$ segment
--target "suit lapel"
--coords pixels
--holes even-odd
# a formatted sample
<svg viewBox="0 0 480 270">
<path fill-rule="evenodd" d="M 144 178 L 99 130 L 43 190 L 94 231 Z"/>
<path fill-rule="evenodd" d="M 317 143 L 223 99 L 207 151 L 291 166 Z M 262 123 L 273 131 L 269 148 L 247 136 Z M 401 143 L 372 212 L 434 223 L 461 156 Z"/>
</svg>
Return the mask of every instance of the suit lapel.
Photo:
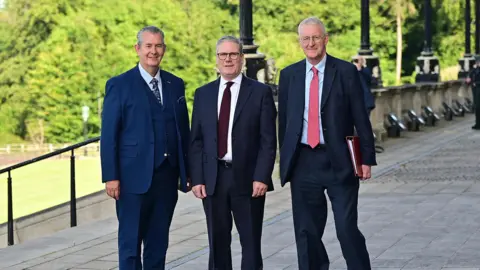
<svg viewBox="0 0 480 270">
<path fill-rule="evenodd" d="M 242 74 L 242 79 L 239 91 L 238 98 L 235 108 L 233 123 L 233 125 L 234 125 L 238 118 L 242 110 L 251 94 L 252 88 L 251 90 L 250 84 L 251 86 L 251 81 L 243 75 Z"/>
<path fill-rule="evenodd" d="M 162 99 L 163 107 L 164 108 L 167 106 L 172 106 L 174 105 L 173 101 L 174 97 L 170 91 L 171 89 L 171 82 L 166 77 L 167 75 L 161 70 L 160 69 L 160 74 L 162 85 L 162 93 L 163 101 Z"/>
<path fill-rule="evenodd" d="M 212 87 L 209 92 L 209 96 L 204 99 L 208 104 L 207 104 L 206 108 L 208 115 L 205 119 L 212 119 L 213 123 L 212 122 L 210 126 L 214 127 L 215 128 L 214 133 L 216 138 L 218 130 L 217 124 L 218 120 L 218 96 L 219 92 L 220 78 L 218 78 L 212 85 Z"/>
<path fill-rule="evenodd" d="M 305 107 L 305 92 L 306 70 L 306 60 L 305 60 L 298 63 L 297 66 L 294 77 L 294 81 L 292 85 L 299 86 L 295 87 L 293 95 L 289 94 L 292 98 L 292 100 L 286 102 L 293 102 L 293 106 L 296 117 L 300 123 L 303 123 L 303 114 Z"/>
<path fill-rule="evenodd" d="M 140 87 L 142 100 L 146 107 L 149 113 L 148 114 L 150 117 L 150 110 L 151 110 L 150 106 L 150 102 L 148 100 L 148 96 L 146 95 L 150 94 L 146 91 L 151 91 L 149 85 L 146 83 L 141 74 L 138 66 L 137 65 L 134 69 L 134 75 L 136 79 L 135 85 Z"/>
<path fill-rule="evenodd" d="M 328 55 L 326 55 L 327 59 L 326 59 L 324 76 L 323 83 L 322 94 L 321 103 L 321 107 L 322 109 L 325 105 L 328 99 L 334 79 L 335 78 L 336 70 L 335 66 L 332 61 L 332 57 Z"/>
</svg>

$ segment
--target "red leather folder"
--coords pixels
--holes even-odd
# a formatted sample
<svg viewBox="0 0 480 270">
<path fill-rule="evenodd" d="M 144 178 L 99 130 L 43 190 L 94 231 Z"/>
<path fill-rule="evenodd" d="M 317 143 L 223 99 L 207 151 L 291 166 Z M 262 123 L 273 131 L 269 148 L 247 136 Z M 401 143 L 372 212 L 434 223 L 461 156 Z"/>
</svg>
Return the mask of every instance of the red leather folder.
<svg viewBox="0 0 480 270">
<path fill-rule="evenodd" d="M 352 162 L 354 172 L 357 177 L 361 177 L 363 175 L 362 170 L 362 161 L 360 148 L 360 144 L 359 137 L 357 136 L 347 136 L 346 139 L 347 144 Z"/>
</svg>

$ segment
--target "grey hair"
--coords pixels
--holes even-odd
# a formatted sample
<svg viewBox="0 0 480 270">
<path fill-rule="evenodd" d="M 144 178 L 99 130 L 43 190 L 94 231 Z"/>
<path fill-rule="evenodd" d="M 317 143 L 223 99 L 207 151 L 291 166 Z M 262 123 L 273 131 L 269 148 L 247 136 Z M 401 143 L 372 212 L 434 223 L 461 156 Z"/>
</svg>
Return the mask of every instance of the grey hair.
<svg viewBox="0 0 480 270">
<path fill-rule="evenodd" d="M 237 38 L 233 36 L 227 35 L 222 37 L 217 41 L 216 46 L 216 51 L 218 51 L 218 47 L 224 42 L 232 42 L 238 45 L 239 45 L 239 50 L 240 54 L 243 54 L 243 45 L 241 41 Z"/>
<path fill-rule="evenodd" d="M 147 32 L 155 34 L 160 34 L 162 37 L 163 40 L 165 36 L 163 31 L 159 28 L 155 26 L 147 26 L 143 28 L 137 33 L 137 43 L 139 46 L 143 42 L 142 38 L 142 34 L 145 32 Z"/>
<path fill-rule="evenodd" d="M 326 30 L 325 26 L 321 20 L 316 17 L 308 17 L 301 22 L 298 27 L 298 34 L 300 34 L 300 30 L 303 25 L 318 25 L 321 29 L 323 33 L 324 36 L 329 34 L 326 31 Z"/>
</svg>

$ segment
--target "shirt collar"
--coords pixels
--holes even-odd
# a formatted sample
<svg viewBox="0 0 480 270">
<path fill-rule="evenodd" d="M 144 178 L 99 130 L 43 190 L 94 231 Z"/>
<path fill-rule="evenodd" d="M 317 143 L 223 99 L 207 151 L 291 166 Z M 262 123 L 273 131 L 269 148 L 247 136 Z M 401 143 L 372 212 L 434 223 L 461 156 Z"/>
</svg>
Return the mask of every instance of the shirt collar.
<svg viewBox="0 0 480 270">
<path fill-rule="evenodd" d="M 146 83 L 150 85 L 153 78 L 141 65 L 139 62 L 138 66 L 140 71 L 140 73 L 142 77 L 146 82 Z M 160 69 L 159 69 L 156 74 L 155 77 L 159 82 L 161 81 L 160 76 Z"/>
<path fill-rule="evenodd" d="M 325 55 L 321 61 L 316 65 L 315 66 L 319 72 L 323 74 L 325 70 L 326 60 L 327 56 L 325 53 Z M 305 60 L 306 62 L 306 73 L 308 73 L 311 69 L 313 65 L 307 60 Z"/>
<path fill-rule="evenodd" d="M 230 81 L 234 82 L 234 84 L 236 84 L 240 85 L 242 80 L 242 76 L 243 76 L 241 72 L 237 77 Z M 228 81 L 229 80 L 225 80 L 221 75 L 220 78 L 220 86 L 224 86 Z"/>
</svg>

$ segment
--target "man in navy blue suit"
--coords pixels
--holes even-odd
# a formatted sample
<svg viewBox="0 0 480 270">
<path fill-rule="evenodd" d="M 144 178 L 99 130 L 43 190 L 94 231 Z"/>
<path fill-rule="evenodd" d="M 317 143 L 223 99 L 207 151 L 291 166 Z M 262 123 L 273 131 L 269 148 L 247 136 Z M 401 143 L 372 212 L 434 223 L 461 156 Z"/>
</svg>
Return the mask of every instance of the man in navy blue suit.
<svg viewBox="0 0 480 270">
<path fill-rule="evenodd" d="M 107 194 L 116 200 L 116 207 L 119 224 L 118 236 L 120 270 L 142 269 L 141 246 L 143 242 L 143 269 L 164 269 L 166 253 L 169 241 L 169 229 L 178 197 L 177 188 L 186 193 L 189 188 L 186 163 L 189 139 L 189 124 L 187 108 L 184 96 L 185 89 L 183 80 L 166 71 L 158 69 L 165 52 L 164 34 L 158 27 L 148 26 L 139 31 L 135 47 L 140 63 L 130 70 L 107 81 L 104 103 L 101 136 L 101 151 L 102 181 L 105 182 Z"/>
<path fill-rule="evenodd" d="M 273 190 L 272 173 L 276 156 L 276 110 L 271 89 L 266 85 L 248 78 L 241 73 L 244 57 L 241 43 L 236 37 L 224 36 L 217 43 L 217 66 L 221 77 L 197 89 L 195 93 L 192 120 L 191 144 L 189 155 L 192 180 L 192 190 L 196 197 L 202 199 L 207 221 L 210 252 L 208 270 L 232 270 L 231 245 L 232 213 L 238 231 L 242 248 L 242 257 L 241 270 L 256 270 L 263 269 L 261 250 L 262 227 L 266 192 Z"/>
<path fill-rule="evenodd" d="M 357 225 L 357 206 L 359 185 L 359 177 L 355 176 L 345 137 L 353 135 L 356 128 L 360 140 L 363 174 L 360 178 L 367 179 L 371 177 L 371 166 L 376 164 L 373 134 L 364 101 L 364 96 L 359 79 L 359 73 L 354 65 L 326 54 L 328 35 L 322 22 L 318 18 L 310 17 L 301 22 L 298 28 L 299 41 L 306 58 L 283 69 L 280 74 L 278 107 L 279 119 L 280 172 L 282 187 L 290 181 L 294 226 L 298 257 L 299 270 L 320 270 L 329 269 L 329 260 L 322 239 L 327 217 L 327 203 L 325 193 L 326 189 L 332 205 L 337 235 L 349 270 L 365 270 L 371 268 L 365 240 Z"/>
<path fill-rule="evenodd" d="M 365 60 L 362 56 L 358 56 L 354 63 L 359 73 L 360 84 L 364 94 L 364 100 L 367 111 L 367 115 L 371 116 L 370 115 L 371 111 L 376 108 L 375 107 L 375 99 L 371 91 L 372 77 L 373 79 L 372 74 L 370 70 L 365 64 Z"/>
</svg>

